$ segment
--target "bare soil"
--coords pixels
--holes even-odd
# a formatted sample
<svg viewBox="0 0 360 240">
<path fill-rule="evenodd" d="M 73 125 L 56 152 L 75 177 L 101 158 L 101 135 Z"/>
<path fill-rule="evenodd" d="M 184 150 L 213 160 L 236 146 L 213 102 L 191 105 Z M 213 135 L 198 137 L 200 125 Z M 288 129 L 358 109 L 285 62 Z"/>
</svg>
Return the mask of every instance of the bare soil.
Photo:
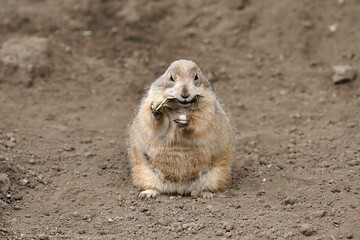
<svg viewBox="0 0 360 240">
<path fill-rule="evenodd" d="M 360 239 L 360 80 L 334 85 L 331 78 L 333 64 L 347 64 L 359 69 L 360 43 L 360 4 L 359 0 L 298 1 L 230 0 L 158 1 L 62 0 L 0 0 L 0 160 L 0 171 L 10 179 L 10 188 L 0 194 L 0 239 L 262 239 Z M 237 141 L 231 183 L 225 191 L 216 193 L 214 199 L 207 200 L 178 196 L 162 196 L 154 200 L 137 200 L 138 191 L 132 184 L 127 148 L 128 130 L 139 102 L 149 83 L 162 73 L 172 61 L 181 58 L 194 60 L 210 79 L 232 120 Z"/>
</svg>

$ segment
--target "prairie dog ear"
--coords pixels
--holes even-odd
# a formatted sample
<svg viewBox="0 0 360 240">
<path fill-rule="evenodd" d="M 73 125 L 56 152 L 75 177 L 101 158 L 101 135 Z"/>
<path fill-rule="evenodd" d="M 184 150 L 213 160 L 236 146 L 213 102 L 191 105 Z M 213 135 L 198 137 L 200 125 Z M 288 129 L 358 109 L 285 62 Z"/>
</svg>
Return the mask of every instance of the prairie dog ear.
<svg viewBox="0 0 360 240">
<path fill-rule="evenodd" d="M 204 87 L 207 88 L 211 87 L 212 89 L 212 84 L 211 83 L 207 77 L 201 73 L 202 77 L 202 82 Z"/>
<path fill-rule="evenodd" d="M 152 83 L 152 87 L 158 89 L 164 89 L 168 87 L 168 82 L 166 76 L 167 76 L 166 72 L 163 74 Z"/>
</svg>

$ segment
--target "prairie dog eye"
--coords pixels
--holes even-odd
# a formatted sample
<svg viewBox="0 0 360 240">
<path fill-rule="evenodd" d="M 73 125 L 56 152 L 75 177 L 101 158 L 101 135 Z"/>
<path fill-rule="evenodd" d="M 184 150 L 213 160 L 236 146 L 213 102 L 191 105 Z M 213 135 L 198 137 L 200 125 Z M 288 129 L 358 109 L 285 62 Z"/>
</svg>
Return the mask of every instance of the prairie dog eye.
<svg viewBox="0 0 360 240">
<path fill-rule="evenodd" d="M 174 82 L 174 79 L 172 75 L 170 75 L 170 81 Z"/>
<path fill-rule="evenodd" d="M 198 79 L 198 75 L 196 73 L 194 80 L 197 81 Z"/>
</svg>

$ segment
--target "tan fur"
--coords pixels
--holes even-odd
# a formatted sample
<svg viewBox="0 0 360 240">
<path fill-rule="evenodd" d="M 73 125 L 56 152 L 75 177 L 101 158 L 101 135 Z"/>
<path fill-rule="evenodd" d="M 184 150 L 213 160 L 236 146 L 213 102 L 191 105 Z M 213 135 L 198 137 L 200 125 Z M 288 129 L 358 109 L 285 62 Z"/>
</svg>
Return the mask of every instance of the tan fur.
<svg viewBox="0 0 360 240">
<path fill-rule="evenodd" d="M 211 87 L 208 81 L 194 62 L 185 60 L 180 60 L 172 63 L 165 73 L 153 82 L 141 105 L 132 125 L 130 135 L 130 152 L 133 169 L 133 179 L 135 184 L 144 191 L 140 193 L 140 198 L 150 198 L 162 193 L 170 193 L 200 195 L 207 198 L 212 197 L 212 193 L 225 187 L 230 177 L 232 148 L 232 132 L 228 118 Z M 182 101 L 181 93 L 185 93 L 190 95 L 188 99 L 192 99 L 195 95 L 201 95 L 199 102 L 187 107 L 166 105 L 158 116 L 153 115 L 154 106 L 169 97 L 174 97 Z M 173 121 L 182 114 L 186 114 L 189 124 L 185 126 L 179 125 Z M 171 77 L 175 80 L 170 81 Z"/>
</svg>

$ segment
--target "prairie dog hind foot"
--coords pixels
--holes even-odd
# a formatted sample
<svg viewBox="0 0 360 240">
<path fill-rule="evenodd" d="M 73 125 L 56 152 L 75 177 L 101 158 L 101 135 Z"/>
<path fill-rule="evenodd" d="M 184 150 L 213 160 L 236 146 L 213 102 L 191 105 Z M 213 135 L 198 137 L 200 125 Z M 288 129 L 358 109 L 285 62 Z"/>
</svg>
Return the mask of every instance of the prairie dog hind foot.
<svg viewBox="0 0 360 240">
<path fill-rule="evenodd" d="M 191 191 L 191 195 L 193 198 L 197 198 L 200 197 L 204 199 L 213 199 L 214 195 L 212 192 L 206 191 L 199 192 L 197 191 L 193 191 L 192 193 Z"/>
<path fill-rule="evenodd" d="M 150 189 L 142 191 L 141 191 L 138 197 L 140 199 L 145 199 L 156 198 L 159 194 L 160 196 L 160 192 L 154 189 Z"/>
<path fill-rule="evenodd" d="M 147 190 L 141 191 L 138 197 L 138 198 L 142 200 L 146 199 L 155 198 L 161 194 L 159 191 L 153 189 L 149 189 Z M 189 194 L 194 198 L 212 199 L 213 199 L 214 195 L 212 192 L 206 191 L 199 192 L 195 191 L 194 191 Z"/>
</svg>

